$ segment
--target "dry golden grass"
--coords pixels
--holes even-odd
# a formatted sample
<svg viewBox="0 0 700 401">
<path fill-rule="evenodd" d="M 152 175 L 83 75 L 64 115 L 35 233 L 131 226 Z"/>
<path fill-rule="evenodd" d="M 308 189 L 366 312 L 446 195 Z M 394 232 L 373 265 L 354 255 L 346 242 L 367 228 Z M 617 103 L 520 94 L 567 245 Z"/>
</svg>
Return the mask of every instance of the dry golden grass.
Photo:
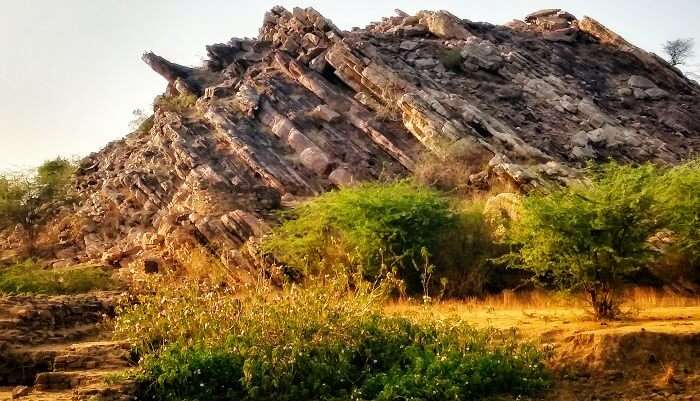
<svg viewBox="0 0 700 401">
<path fill-rule="evenodd" d="M 461 300 L 445 300 L 433 305 L 430 309 L 447 310 L 456 308 L 502 310 L 518 310 L 564 308 L 585 308 L 587 304 L 582 296 L 550 292 L 539 290 L 516 292 L 506 290 L 500 293 L 478 298 L 474 297 Z M 652 288 L 639 287 L 626 290 L 621 297 L 623 301 L 623 307 L 640 309 L 664 307 L 700 307 L 700 296 L 688 297 Z M 405 305 L 411 305 L 411 302 L 401 301 L 389 305 L 390 308 Z"/>
<path fill-rule="evenodd" d="M 596 321 L 588 310 L 586 302 L 581 298 L 537 290 L 529 292 L 515 293 L 509 291 L 479 299 L 451 300 L 439 302 L 429 305 L 422 305 L 416 302 L 398 301 L 389 303 L 384 307 L 387 313 L 405 316 L 428 316 L 440 319 L 462 319 L 477 327 L 492 327 L 505 330 L 516 328 L 524 338 L 548 342 L 556 342 L 573 335 L 586 332 L 626 332 L 643 329 L 664 332 L 700 332 L 700 297 L 684 297 L 648 288 L 637 288 L 628 290 L 624 295 L 623 314 L 619 320 L 603 323 Z"/>
</svg>

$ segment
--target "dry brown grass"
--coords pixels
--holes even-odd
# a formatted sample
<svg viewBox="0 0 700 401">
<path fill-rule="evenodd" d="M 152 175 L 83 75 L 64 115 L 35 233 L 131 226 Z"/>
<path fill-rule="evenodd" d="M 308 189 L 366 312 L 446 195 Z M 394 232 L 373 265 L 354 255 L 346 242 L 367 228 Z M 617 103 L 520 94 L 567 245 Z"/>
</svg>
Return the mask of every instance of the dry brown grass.
<svg viewBox="0 0 700 401">
<path fill-rule="evenodd" d="M 539 310 L 569 308 L 583 308 L 588 305 L 583 295 L 556 293 L 539 290 L 516 292 L 507 290 L 497 294 L 493 294 L 482 297 L 473 297 L 460 300 L 446 300 L 430 306 L 433 310 L 454 310 L 455 308 L 472 310 L 476 309 L 499 310 Z M 627 289 L 622 296 L 623 304 L 626 308 L 641 309 L 668 307 L 700 307 L 700 296 L 694 297 L 688 297 L 657 289 L 642 287 Z M 408 301 L 398 301 L 387 306 L 391 308 L 398 308 L 416 306 Z"/>
</svg>

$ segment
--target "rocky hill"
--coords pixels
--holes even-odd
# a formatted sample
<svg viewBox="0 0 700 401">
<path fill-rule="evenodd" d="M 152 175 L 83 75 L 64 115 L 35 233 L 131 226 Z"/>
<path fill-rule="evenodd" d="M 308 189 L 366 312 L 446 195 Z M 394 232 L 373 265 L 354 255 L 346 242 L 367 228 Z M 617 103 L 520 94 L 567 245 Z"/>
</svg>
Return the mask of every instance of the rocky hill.
<svg viewBox="0 0 700 401">
<path fill-rule="evenodd" d="M 411 174 L 427 156 L 450 163 L 453 149 L 467 149 L 485 163 L 468 180 L 476 187 L 496 180 L 507 180 L 526 190 L 548 181 L 567 182 L 588 160 L 675 163 L 700 149 L 700 88 L 660 58 L 633 45 L 592 18 L 579 19 L 562 10 L 544 10 L 503 26 L 461 19 L 445 11 L 424 11 L 412 16 L 402 12 L 361 29 L 342 31 L 312 8 L 275 8 L 266 14 L 258 39 L 238 39 L 207 46 L 208 60 L 200 67 L 181 66 L 150 52 L 143 56 L 144 61 L 167 81 L 167 91 L 156 100 L 152 123 L 82 160 L 76 182 L 81 200 L 70 221 L 60 226 L 54 259 L 97 260 L 116 265 L 138 258 L 157 257 L 162 249 L 175 249 L 184 243 L 200 243 L 218 251 L 227 263 L 244 264 L 241 248 L 252 237 L 265 232 L 277 210 L 301 199 L 356 182 Z"/>
</svg>

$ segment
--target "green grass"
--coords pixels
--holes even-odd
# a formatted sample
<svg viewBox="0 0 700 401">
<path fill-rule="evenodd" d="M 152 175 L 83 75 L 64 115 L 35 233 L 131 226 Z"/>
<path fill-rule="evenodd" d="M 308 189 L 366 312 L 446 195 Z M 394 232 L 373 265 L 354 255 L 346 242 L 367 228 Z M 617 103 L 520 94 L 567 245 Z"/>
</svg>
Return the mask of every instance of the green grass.
<svg viewBox="0 0 700 401">
<path fill-rule="evenodd" d="M 52 269 L 44 269 L 29 260 L 6 268 L 0 268 L 0 293 L 13 294 L 41 294 L 54 295 L 84 293 L 94 290 L 106 290 L 116 288 L 116 284 L 111 278 L 110 274 L 99 267 L 87 266 L 77 266 L 72 268 Z"/>
<path fill-rule="evenodd" d="M 123 310 L 116 323 L 117 334 L 134 342 L 143 356 L 137 378 L 141 390 L 140 399 L 176 401 L 193 400 L 205 401 L 234 400 L 241 401 L 344 400 L 475 400 L 496 395 L 532 395 L 547 387 L 547 375 L 542 364 L 544 355 L 532 345 L 519 343 L 514 333 L 495 330 L 476 330 L 458 319 L 403 318 L 385 314 L 381 307 L 386 291 L 382 288 L 373 288 L 362 280 L 352 282 L 325 278 L 311 281 L 306 287 L 290 286 L 280 290 L 264 285 L 249 290 L 243 295 L 238 291 L 209 290 L 185 282 L 177 288 L 157 286 L 154 295 L 143 296 L 137 305 Z"/>
</svg>

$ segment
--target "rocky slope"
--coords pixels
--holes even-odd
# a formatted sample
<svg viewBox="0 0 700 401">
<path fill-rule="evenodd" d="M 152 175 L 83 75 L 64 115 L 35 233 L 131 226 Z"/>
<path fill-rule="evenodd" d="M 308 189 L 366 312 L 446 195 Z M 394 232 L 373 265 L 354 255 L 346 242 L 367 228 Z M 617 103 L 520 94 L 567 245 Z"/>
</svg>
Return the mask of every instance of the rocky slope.
<svg viewBox="0 0 700 401">
<path fill-rule="evenodd" d="M 55 259 L 101 259 L 105 263 L 121 265 L 137 257 L 148 258 L 187 243 L 205 244 L 219 251 L 226 263 L 244 265 L 241 246 L 267 229 L 277 209 L 330 189 L 380 177 L 409 176 L 428 154 L 449 164 L 452 148 L 467 148 L 489 162 L 482 172 L 471 175 L 471 184 L 480 185 L 494 179 L 509 180 L 526 190 L 547 181 L 567 181 L 589 160 L 676 162 L 700 150 L 700 87 L 658 57 L 639 49 L 591 18 L 579 19 L 561 10 L 544 10 L 503 26 L 464 20 L 444 11 L 425 11 L 413 16 L 397 10 L 397 15 L 350 32 L 342 31 L 312 8 L 288 10 L 277 7 L 266 14 L 258 39 L 235 39 L 207 47 L 208 59 L 201 67 L 185 67 L 148 52 L 143 61 L 168 81 L 167 90 L 156 102 L 152 128 L 133 133 L 83 160 L 76 183 L 82 199 L 69 225 L 61 227 Z"/>
</svg>

